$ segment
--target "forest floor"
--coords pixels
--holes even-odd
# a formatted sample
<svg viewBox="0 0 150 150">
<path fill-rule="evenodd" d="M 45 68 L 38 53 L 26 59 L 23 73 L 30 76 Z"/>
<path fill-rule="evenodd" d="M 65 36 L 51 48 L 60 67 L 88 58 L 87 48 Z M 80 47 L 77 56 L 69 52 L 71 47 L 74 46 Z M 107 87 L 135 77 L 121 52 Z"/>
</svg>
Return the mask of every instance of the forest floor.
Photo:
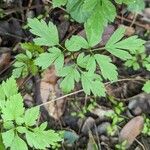
<svg viewBox="0 0 150 150">
<path fill-rule="evenodd" d="M 93 96 L 85 96 L 81 89 L 81 84 L 77 85 L 73 92 L 67 95 L 63 94 L 59 87 L 59 80 L 55 73 L 55 69 L 53 68 L 46 69 L 44 72 L 34 76 L 30 75 L 24 78 L 16 79 L 24 100 L 25 107 L 31 107 L 37 105 L 41 105 L 41 114 L 40 121 L 47 121 L 51 129 L 60 130 L 65 130 L 65 141 L 60 149 L 70 150 L 75 149 L 80 150 L 84 149 L 93 150 L 92 143 L 96 142 L 100 150 L 115 150 L 115 145 L 119 144 L 120 136 L 126 137 L 126 140 L 130 141 L 129 150 L 150 150 L 150 137 L 142 133 L 141 126 L 144 126 L 144 116 L 148 118 L 150 117 L 150 94 L 143 93 L 142 88 L 144 83 L 144 79 L 150 79 L 150 73 L 142 68 L 135 70 L 132 68 L 126 68 L 121 60 L 114 60 L 118 68 L 119 75 L 119 80 L 113 83 L 106 84 L 108 96 L 104 98 L 96 98 Z M 12 75 L 13 65 L 15 61 L 15 56 L 23 51 L 19 43 L 32 42 L 33 36 L 29 31 L 26 26 L 28 18 L 40 16 L 40 18 L 46 18 L 47 21 L 51 20 L 58 28 L 60 39 L 63 42 L 74 34 L 84 36 L 85 32 L 81 24 L 68 20 L 65 11 L 59 8 L 53 9 L 51 3 L 49 3 L 45 0 L 38 0 L 34 1 L 30 0 L 11 0 L 4 2 L 0 1 L 0 82 L 7 79 Z M 105 43 L 113 33 L 118 26 L 123 25 L 126 27 L 126 36 L 137 35 L 146 41 L 145 47 L 146 49 L 146 55 L 150 55 L 150 1 L 145 1 L 146 8 L 140 13 L 135 16 L 124 7 L 118 7 L 118 13 L 115 21 L 106 27 L 103 37 L 103 42 Z M 105 116 L 105 112 L 115 112 L 116 116 L 111 117 Z M 121 121 L 116 122 L 116 125 L 112 124 L 112 119 L 121 119 Z M 113 127 L 109 129 L 110 135 L 108 132 L 108 127 Z M 54 102 L 49 102 L 52 98 Z M 150 121 L 149 123 L 149 133 L 150 131 Z M 112 131 L 116 128 L 115 133 Z"/>
</svg>

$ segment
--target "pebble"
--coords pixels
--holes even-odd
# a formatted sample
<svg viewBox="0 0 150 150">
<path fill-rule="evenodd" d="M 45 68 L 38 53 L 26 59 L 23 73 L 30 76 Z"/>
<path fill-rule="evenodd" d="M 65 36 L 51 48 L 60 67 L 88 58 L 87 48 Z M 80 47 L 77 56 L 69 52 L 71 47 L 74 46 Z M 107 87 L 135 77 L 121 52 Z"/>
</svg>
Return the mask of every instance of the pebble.
<svg viewBox="0 0 150 150">
<path fill-rule="evenodd" d="M 133 115 L 136 116 L 143 114 L 141 113 L 150 114 L 150 108 L 149 110 L 150 106 L 150 94 L 147 94 L 143 93 L 145 94 L 140 94 L 140 95 L 132 100 L 130 100 L 128 107 L 128 108 Z"/>
<path fill-rule="evenodd" d="M 98 125 L 97 129 L 97 133 L 100 135 L 105 134 L 103 135 L 107 135 L 107 129 L 109 125 L 110 127 L 110 123 L 108 122 L 104 122 L 102 123 L 99 125 Z M 96 132 L 95 129 L 94 132 Z"/>
<path fill-rule="evenodd" d="M 81 130 L 83 132 L 81 133 L 88 134 L 89 130 L 90 130 L 94 127 L 95 121 L 92 117 L 88 117 L 84 123 Z"/>
</svg>

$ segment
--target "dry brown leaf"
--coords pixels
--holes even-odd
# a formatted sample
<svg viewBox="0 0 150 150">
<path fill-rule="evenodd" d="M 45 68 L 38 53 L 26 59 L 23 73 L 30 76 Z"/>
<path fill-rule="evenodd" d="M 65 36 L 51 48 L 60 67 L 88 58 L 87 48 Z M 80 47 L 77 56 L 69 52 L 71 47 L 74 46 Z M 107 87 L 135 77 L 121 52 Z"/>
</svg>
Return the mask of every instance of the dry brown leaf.
<svg viewBox="0 0 150 150">
<path fill-rule="evenodd" d="M 127 145 L 126 146 L 127 148 L 130 147 L 130 146 L 134 141 L 136 137 L 140 134 L 143 128 L 144 122 L 144 118 L 142 116 L 138 116 L 132 119 L 124 126 L 119 135 L 119 138 L 120 142 L 127 141 Z"/>
<path fill-rule="evenodd" d="M 10 53 L 4 53 L 0 55 L 0 70 L 3 69 L 10 63 L 11 55 Z"/>
<path fill-rule="evenodd" d="M 53 68 L 49 68 L 51 69 L 47 69 L 43 74 L 43 78 L 40 83 L 40 89 L 41 99 L 43 103 L 47 103 L 45 102 L 50 101 L 56 99 L 56 98 L 61 96 L 62 94 L 57 83 L 57 77 L 55 71 L 55 69 Z M 57 120 L 63 115 L 65 106 L 65 99 L 61 99 L 61 100 L 49 103 L 45 105 L 45 107 L 48 112 L 50 116 Z"/>
</svg>

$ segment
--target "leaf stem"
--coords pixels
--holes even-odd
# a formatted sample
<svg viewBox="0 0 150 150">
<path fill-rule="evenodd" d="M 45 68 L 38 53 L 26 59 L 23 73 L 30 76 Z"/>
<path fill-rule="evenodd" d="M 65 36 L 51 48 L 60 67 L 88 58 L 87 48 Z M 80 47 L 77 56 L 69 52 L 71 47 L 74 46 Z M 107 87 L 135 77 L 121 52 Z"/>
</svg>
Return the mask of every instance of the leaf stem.
<svg viewBox="0 0 150 150">
<path fill-rule="evenodd" d="M 99 47 L 101 48 L 96 48 L 91 50 L 91 52 L 94 51 L 105 50 L 105 47 Z"/>
<path fill-rule="evenodd" d="M 68 50 L 60 44 L 59 45 L 64 51 Z"/>
</svg>

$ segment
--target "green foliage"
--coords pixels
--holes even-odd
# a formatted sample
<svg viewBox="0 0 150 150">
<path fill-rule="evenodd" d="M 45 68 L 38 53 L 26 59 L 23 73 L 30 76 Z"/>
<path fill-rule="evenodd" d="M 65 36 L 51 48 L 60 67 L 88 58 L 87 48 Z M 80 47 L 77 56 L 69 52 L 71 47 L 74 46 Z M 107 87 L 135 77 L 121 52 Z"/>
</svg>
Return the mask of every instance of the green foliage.
<svg viewBox="0 0 150 150">
<path fill-rule="evenodd" d="M 58 70 L 62 68 L 64 63 L 64 56 L 60 49 L 59 49 L 55 47 L 51 48 L 48 49 L 48 54 L 47 52 L 40 54 L 38 58 L 35 59 L 35 64 L 41 67 L 43 68 L 41 69 L 45 69 L 47 68 L 54 63 L 56 68 L 57 70 L 58 68 Z"/>
<path fill-rule="evenodd" d="M 68 66 L 61 69 L 63 70 L 60 70 L 61 76 L 62 77 L 64 77 L 63 81 L 61 82 L 60 86 L 64 92 L 70 92 L 68 91 L 73 90 L 75 85 L 75 81 L 78 82 L 79 82 L 80 78 L 80 75 L 76 67 L 76 65 L 70 65 L 72 66 Z"/>
<path fill-rule="evenodd" d="M 5 15 L 4 10 L 0 8 L 0 18 L 4 18 Z"/>
<path fill-rule="evenodd" d="M 116 145 L 115 146 L 115 150 L 126 150 L 126 147 L 127 141 L 123 141 L 123 142 Z"/>
<path fill-rule="evenodd" d="M 15 80 L 11 76 L 11 78 L 1 84 L 0 89 L 1 89 L 0 98 L 1 106 L 0 104 L 1 116 L 3 125 L 2 130 L 2 140 L 5 146 L 5 148 L 10 148 L 10 150 L 28 150 L 28 146 L 29 146 L 36 149 L 43 149 L 54 146 L 58 146 L 58 142 L 62 141 L 62 139 L 58 133 L 57 133 L 53 130 L 46 130 L 47 124 L 48 123 L 43 123 L 39 126 L 38 127 L 37 122 L 39 115 L 39 107 L 33 107 L 29 109 L 25 110 L 22 97 L 20 93 L 18 93 L 18 90 L 17 85 Z"/>
<path fill-rule="evenodd" d="M 68 13 L 69 13 L 74 20 L 80 23 L 84 23 L 84 25 L 88 41 L 89 45 L 90 46 L 92 47 L 99 43 L 105 27 L 106 27 L 109 22 L 113 22 L 116 16 L 116 9 L 113 3 L 109 0 L 70 0 L 68 1 L 64 0 L 60 0 L 58 3 L 58 0 L 53 0 L 53 3 L 54 7 L 58 7 L 66 4 L 66 9 Z M 134 0 L 115 0 L 116 3 L 123 4 L 121 3 L 127 4 L 134 3 Z"/>
<path fill-rule="evenodd" d="M 35 58 L 39 56 L 39 54 L 44 52 L 44 50 L 39 46 L 32 43 L 22 43 L 21 45 L 22 49 L 24 49 L 23 53 L 18 54 L 15 58 L 16 58 L 16 60 L 14 64 L 13 63 L 14 68 L 13 73 L 12 73 L 15 78 L 24 77 L 31 73 L 33 75 L 35 75 L 38 71 L 38 69 L 34 61 Z"/>
<path fill-rule="evenodd" d="M 67 2 L 67 0 L 52 0 L 54 9 L 55 7 L 59 7 L 65 5 Z"/>
<path fill-rule="evenodd" d="M 145 86 L 141 89 L 145 92 L 148 93 L 150 93 L 150 80 L 148 80 L 144 85 Z"/>
<path fill-rule="evenodd" d="M 133 68 L 135 70 L 137 70 L 141 68 L 142 67 L 149 71 L 150 71 L 150 56 L 147 56 L 145 50 L 145 49 L 143 46 L 141 47 L 135 51 L 131 52 L 132 56 L 130 60 L 129 58 L 125 63 L 125 66 Z"/>
<path fill-rule="evenodd" d="M 144 11 L 145 5 L 145 4 L 144 0 L 135 0 L 128 5 L 128 10 L 135 13 L 140 13 L 143 9 Z"/>
<path fill-rule="evenodd" d="M 67 39 L 65 42 L 65 46 L 68 50 L 69 51 L 79 51 L 81 48 L 88 49 L 89 47 L 87 42 L 83 37 L 79 36 L 73 36 L 69 39 L 71 40 Z"/>
<path fill-rule="evenodd" d="M 150 119 L 147 117 L 145 117 L 144 127 L 142 133 L 147 136 L 150 136 Z"/>
<path fill-rule="evenodd" d="M 39 37 L 34 39 L 35 44 L 43 46 L 54 46 L 59 44 L 58 32 L 56 26 L 51 22 L 48 23 L 48 24 L 43 20 L 40 21 L 36 18 L 32 19 L 28 19 L 28 26 L 31 28 L 30 31 L 31 32 L 35 35 Z"/>
<path fill-rule="evenodd" d="M 112 122 L 110 126 L 108 126 L 107 130 L 108 134 L 112 136 L 115 135 L 115 134 L 118 129 L 118 125 L 122 122 L 124 121 L 124 117 L 122 116 L 122 112 L 123 113 L 125 109 L 122 102 L 118 102 L 116 101 L 111 97 L 110 96 L 110 101 L 112 102 L 114 110 L 114 112 L 108 113 L 106 113 L 106 116 L 112 119 Z"/>
<path fill-rule="evenodd" d="M 120 4 L 124 3 L 125 4 L 129 4 L 135 2 L 132 0 L 115 0 L 116 3 Z"/>
<path fill-rule="evenodd" d="M 97 102 L 96 104 L 95 100 L 91 99 L 89 104 L 85 105 L 81 108 L 77 102 L 72 103 L 72 105 L 76 111 L 78 108 L 79 110 L 70 114 L 73 116 L 76 116 L 82 118 L 84 118 L 86 113 L 90 112 L 97 106 Z"/>
<path fill-rule="evenodd" d="M 62 82 L 61 82 L 60 86 L 64 92 L 69 92 L 74 89 L 76 82 L 81 82 L 84 92 L 88 95 L 93 94 L 96 96 L 105 96 L 105 88 L 103 83 L 103 79 L 112 81 L 116 81 L 118 77 L 117 68 L 113 63 L 111 57 L 97 53 L 95 53 L 95 49 L 90 48 L 98 43 L 92 43 L 96 41 L 95 37 L 100 34 L 90 32 L 94 35 L 89 34 L 89 37 L 92 38 L 93 42 L 89 39 L 87 33 L 87 40 L 80 36 L 74 35 L 69 39 L 65 40 L 65 48 L 59 43 L 58 36 L 58 32 L 55 25 L 51 22 L 47 23 L 42 20 L 40 21 L 35 18 L 28 20 L 28 25 L 31 29 L 29 30 L 36 36 L 41 37 L 38 43 L 35 37 L 34 43 L 45 46 L 49 46 L 48 51 L 41 54 L 34 59 L 34 64 L 44 69 L 48 68 L 49 66 L 54 64 L 57 71 L 57 75 L 63 78 Z M 125 31 L 125 28 L 121 27 L 115 31 L 106 44 L 107 45 L 103 48 L 115 56 L 121 58 L 119 59 L 126 60 L 132 58 L 131 53 L 136 51 L 140 47 L 142 47 L 145 42 L 136 36 L 128 37 L 130 38 L 123 39 Z M 89 1 L 86 3 L 81 3 L 84 1 L 70 1 L 66 4 L 71 6 L 71 3 L 79 3 L 86 8 Z M 108 6 L 111 7 L 111 2 L 107 0 L 108 1 L 102 1 L 104 11 Z M 66 62 L 64 65 L 64 57 L 70 57 L 69 66 Z M 105 17 L 108 15 L 104 13 L 103 16 L 110 21 L 113 20 L 113 16 Z M 43 30 L 39 30 L 43 25 L 44 32 L 42 33 Z M 90 26 L 89 30 L 96 28 Z M 97 6 L 100 6 L 99 2 Z M 79 54 L 76 53 L 78 50 Z M 111 14 L 113 12 L 108 12 Z M 98 72 L 95 70 L 98 69 Z M 93 2 L 91 5 L 95 3 Z"/>
<path fill-rule="evenodd" d="M 132 36 L 126 39 L 122 40 L 121 40 L 123 37 L 125 32 L 125 28 L 123 27 L 121 27 L 116 30 L 108 41 L 105 47 L 107 51 L 119 58 L 123 60 L 126 60 L 132 58 L 131 54 L 130 53 L 136 52 L 134 51 L 142 47 L 145 42 L 146 41 L 144 41 L 140 39 L 139 40 L 137 36 Z"/>
</svg>

